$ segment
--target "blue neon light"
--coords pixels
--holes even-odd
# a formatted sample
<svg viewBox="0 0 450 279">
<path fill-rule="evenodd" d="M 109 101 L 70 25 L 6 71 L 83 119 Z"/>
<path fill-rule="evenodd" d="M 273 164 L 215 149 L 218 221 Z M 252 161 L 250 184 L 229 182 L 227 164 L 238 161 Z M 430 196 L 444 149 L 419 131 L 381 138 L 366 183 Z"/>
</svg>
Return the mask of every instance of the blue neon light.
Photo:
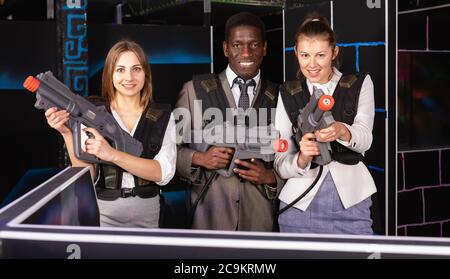
<svg viewBox="0 0 450 279">
<path fill-rule="evenodd" d="M 370 165 L 368 165 L 368 168 L 376 171 L 383 172 L 386 170 L 383 168 L 378 167 Z"/>
<path fill-rule="evenodd" d="M 0 73 L 0 89 L 15 90 L 19 90 L 24 89 L 23 87 L 23 83 L 25 79 L 25 78 L 19 80 L 12 77 L 7 73 Z"/>
</svg>

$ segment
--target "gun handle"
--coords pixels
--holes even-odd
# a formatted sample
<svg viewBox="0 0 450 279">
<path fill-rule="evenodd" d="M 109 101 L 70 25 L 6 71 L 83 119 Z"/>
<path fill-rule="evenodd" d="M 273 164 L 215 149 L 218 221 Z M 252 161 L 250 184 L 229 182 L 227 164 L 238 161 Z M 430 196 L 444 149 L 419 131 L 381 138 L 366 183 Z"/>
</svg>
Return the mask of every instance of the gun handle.
<svg viewBox="0 0 450 279">
<path fill-rule="evenodd" d="M 73 136 L 73 140 L 74 150 L 75 156 L 80 160 L 91 163 L 98 164 L 98 163 L 111 164 L 111 163 L 98 159 L 96 156 L 89 154 L 83 151 L 82 146 L 81 133 L 84 133 L 81 128 L 81 123 L 82 122 L 69 120 L 69 127 L 71 128 Z"/>
<path fill-rule="evenodd" d="M 319 165 L 325 165 L 331 162 L 332 161 L 331 154 L 329 150 L 329 148 L 330 144 L 327 142 L 321 142 L 319 143 L 320 155 L 315 157 L 314 156 L 313 162 Z"/>
<path fill-rule="evenodd" d="M 225 177 L 230 177 L 234 174 L 233 170 L 236 166 L 237 165 L 233 162 L 238 158 L 238 155 L 239 151 L 237 150 L 236 149 L 231 160 L 228 168 L 225 168 L 216 170 L 216 172 L 220 175 L 224 176 Z"/>
</svg>

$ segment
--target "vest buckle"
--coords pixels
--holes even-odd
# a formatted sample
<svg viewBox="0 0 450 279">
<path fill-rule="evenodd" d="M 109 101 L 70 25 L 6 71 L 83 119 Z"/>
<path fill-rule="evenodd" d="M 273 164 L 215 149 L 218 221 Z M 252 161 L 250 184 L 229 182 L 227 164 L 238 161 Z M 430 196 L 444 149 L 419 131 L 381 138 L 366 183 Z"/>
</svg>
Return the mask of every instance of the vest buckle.
<svg viewBox="0 0 450 279">
<path fill-rule="evenodd" d="M 135 197 L 136 195 L 133 188 L 122 188 L 121 191 L 121 197 L 123 198 L 127 198 L 131 196 Z"/>
</svg>

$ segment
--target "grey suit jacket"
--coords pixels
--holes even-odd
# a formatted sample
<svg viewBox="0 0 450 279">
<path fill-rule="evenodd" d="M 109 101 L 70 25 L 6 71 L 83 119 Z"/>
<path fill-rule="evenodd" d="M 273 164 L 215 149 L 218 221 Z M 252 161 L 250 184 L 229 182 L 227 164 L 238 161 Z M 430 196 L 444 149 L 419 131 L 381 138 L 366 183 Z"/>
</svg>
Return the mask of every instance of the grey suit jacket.
<svg viewBox="0 0 450 279">
<path fill-rule="evenodd" d="M 211 184 L 203 200 L 199 202 L 195 212 L 194 219 L 192 227 L 196 229 L 229 230 L 258 231 L 273 231 L 273 219 L 276 196 L 285 182 L 277 176 L 277 186 L 275 189 L 264 185 L 255 185 L 246 181 L 241 181 L 238 177 L 234 176 L 228 177 L 218 176 Z M 192 183 L 192 193 L 191 198 L 193 203 L 195 201 L 206 180 L 205 177 L 212 175 L 212 171 L 207 171 L 202 168 L 192 168 L 192 157 L 195 151 L 183 143 L 178 145 L 177 164 L 177 172 Z M 179 95 L 176 107 L 187 108 L 191 113 L 191 129 L 201 129 L 199 122 L 194 123 L 193 118 L 201 115 L 193 116 L 194 111 L 193 107 L 196 96 L 192 81 L 185 83 Z M 226 78 L 225 71 L 218 75 L 222 86 L 225 92 L 229 107 L 236 107 L 230 87 Z M 258 97 L 260 89 L 258 86 L 254 100 Z M 201 114 L 201 109 L 196 111 Z"/>
</svg>

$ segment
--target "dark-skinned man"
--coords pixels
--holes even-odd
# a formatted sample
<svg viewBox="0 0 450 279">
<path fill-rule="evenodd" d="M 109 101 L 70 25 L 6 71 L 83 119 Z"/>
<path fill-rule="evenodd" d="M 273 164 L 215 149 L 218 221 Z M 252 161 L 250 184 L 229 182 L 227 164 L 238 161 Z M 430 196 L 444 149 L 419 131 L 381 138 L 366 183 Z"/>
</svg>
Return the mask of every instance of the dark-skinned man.
<svg viewBox="0 0 450 279">
<path fill-rule="evenodd" d="M 233 148 L 213 146 L 204 152 L 189 148 L 188 144 L 184 142 L 178 145 L 177 168 L 179 175 L 192 183 L 191 199 L 194 206 L 192 218 L 192 228 L 197 229 L 251 231 L 273 231 L 274 200 L 283 182 L 274 172 L 271 165 L 264 164 L 262 160 L 256 159 L 235 161 L 237 167 L 233 169 L 234 175 L 227 177 L 220 175 L 214 175 L 215 170 L 228 167 L 234 152 Z M 194 76 L 192 80 L 186 83 L 179 95 L 176 107 L 188 109 L 191 116 L 191 126 L 193 130 L 203 129 L 205 125 L 204 121 L 193 121 L 198 117 L 203 117 L 193 113 L 201 113 L 210 107 L 214 107 L 224 110 L 232 108 L 254 108 L 259 114 L 259 108 L 265 108 L 269 111 L 266 118 L 267 124 L 271 123 L 271 109 L 276 107 L 278 92 L 278 86 L 261 78 L 260 66 L 265 55 L 267 47 L 264 23 L 256 16 L 249 13 L 240 13 L 234 15 L 227 20 L 225 27 L 225 37 L 223 43 L 224 55 L 228 58 L 229 66 L 219 74 L 210 74 Z M 202 103 L 202 110 L 197 110 L 193 108 L 200 99 Z M 208 178 L 212 178 L 209 188 L 205 188 Z M 242 89 L 244 82 L 246 90 Z"/>
</svg>

